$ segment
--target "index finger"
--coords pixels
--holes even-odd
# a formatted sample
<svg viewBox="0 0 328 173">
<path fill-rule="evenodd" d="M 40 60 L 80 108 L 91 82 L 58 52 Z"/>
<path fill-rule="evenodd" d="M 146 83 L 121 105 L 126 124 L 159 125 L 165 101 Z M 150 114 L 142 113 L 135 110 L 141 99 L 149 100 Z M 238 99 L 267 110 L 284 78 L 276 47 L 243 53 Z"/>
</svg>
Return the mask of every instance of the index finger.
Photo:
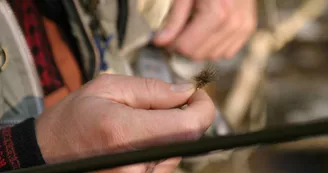
<svg viewBox="0 0 328 173">
<path fill-rule="evenodd" d="M 169 14 L 169 16 L 166 24 L 164 28 L 156 35 L 154 39 L 154 43 L 159 46 L 163 46 L 167 45 L 173 41 L 174 41 L 177 36 L 183 29 L 186 24 L 191 13 L 192 8 L 194 3 L 194 0 L 175 0 L 172 10 Z"/>
<path fill-rule="evenodd" d="M 183 110 L 185 115 L 184 116 L 195 118 L 195 120 L 192 120 L 198 122 L 201 128 L 201 129 L 205 131 L 212 123 L 214 121 L 215 109 L 214 103 L 206 92 L 202 90 L 198 90 L 198 91 L 194 93 L 194 95 L 190 98 L 188 102 L 188 106 Z"/>
<path fill-rule="evenodd" d="M 158 110 L 135 110 L 137 115 L 133 119 L 134 124 L 142 124 L 142 128 L 130 129 L 132 134 L 138 134 L 138 139 L 143 139 L 147 141 L 141 145 L 153 145 L 164 144 L 173 142 L 189 140 L 195 140 L 201 137 L 203 134 L 210 126 L 214 120 L 214 115 L 215 111 L 213 102 L 212 101 L 205 91 L 198 90 L 189 100 L 187 108 L 182 110 L 180 109 Z"/>
</svg>

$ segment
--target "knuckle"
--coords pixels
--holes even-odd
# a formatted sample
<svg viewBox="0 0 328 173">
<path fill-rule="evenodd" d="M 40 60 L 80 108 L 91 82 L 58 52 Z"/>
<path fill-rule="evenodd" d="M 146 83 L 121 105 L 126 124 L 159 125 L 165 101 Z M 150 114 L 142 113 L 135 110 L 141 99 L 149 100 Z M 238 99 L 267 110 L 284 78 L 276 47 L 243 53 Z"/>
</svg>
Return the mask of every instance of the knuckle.
<svg viewBox="0 0 328 173">
<path fill-rule="evenodd" d="M 153 94 L 151 93 L 156 93 L 156 87 L 158 84 L 158 80 L 153 78 L 147 78 L 145 79 L 144 80 L 145 87 L 147 91 L 147 92 L 149 95 L 150 96 Z"/>
<path fill-rule="evenodd" d="M 212 23 L 211 24 L 216 27 L 220 26 L 221 23 L 226 20 L 228 15 L 227 12 L 223 11 L 221 8 L 221 4 L 217 1 L 211 1 L 208 3 L 202 3 L 198 4 L 201 6 L 199 8 L 202 13 L 205 14 L 208 19 L 211 19 Z"/>
<path fill-rule="evenodd" d="M 90 81 L 88 82 L 81 87 L 81 90 L 84 92 L 88 92 L 93 90 L 97 84 L 98 83 L 98 79 L 94 79 L 96 80 Z"/>
<path fill-rule="evenodd" d="M 98 76 L 93 80 L 88 82 L 82 86 L 82 89 L 87 92 L 91 91 L 89 92 L 91 92 L 98 88 L 98 86 L 100 86 L 104 83 L 108 81 L 109 81 L 110 77 L 110 75 L 108 74 L 103 74 Z"/>
<path fill-rule="evenodd" d="M 222 12 L 216 12 L 215 11 L 214 16 L 216 19 L 214 22 L 214 25 L 218 27 L 221 26 L 222 23 L 227 20 L 227 14 Z"/>
<path fill-rule="evenodd" d="M 228 18 L 228 14 L 224 12 L 220 11 L 222 12 L 214 12 L 212 13 L 212 17 L 210 17 L 215 19 L 212 23 L 212 24 L 216 29 L 222 26 L 220 25 L 225 22 Z"/>
<path fill-rule="evenodd" d="M 98 76 L 97 77 L 94 81 L 96 82 L 94 83 L 104 82 L 102 81 L 107 81 L 110 77 L 110 75 L 108 74 L 102 74 Z"/>
<path fill-rule="evenodd" d="M 227 16 L 227 12 L 223 11 L 221 5 L 219 1 L 211 1 L 211 3 L 205 3 L 203 4 L 207 4 L 207 9 L 209 9 L 205 12 L 210 12 L 209 14 L 213 15 L 212 16 L 217 18 L 218 20 L 216 21 L 223 21 Z"/>
</svg>

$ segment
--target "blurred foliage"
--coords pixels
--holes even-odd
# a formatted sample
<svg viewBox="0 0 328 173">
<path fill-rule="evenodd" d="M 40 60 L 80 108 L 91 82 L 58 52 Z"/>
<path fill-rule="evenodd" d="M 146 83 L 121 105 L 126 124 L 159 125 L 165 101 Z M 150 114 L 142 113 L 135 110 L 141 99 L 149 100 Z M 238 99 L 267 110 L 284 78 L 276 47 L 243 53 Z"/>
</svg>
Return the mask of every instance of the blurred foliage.
<svg viewBox="0 0 328 173">
<path fill-rule="evenodd" d="M 266 72 L 265 77 L 258 91 L 264 91 L 256 96 L 250 106 L 249 117 L 257 110 L 256 114 L 266 117 L 266 127 L 277 126 L 288 123 L 296 123 L 328 118 L 328 28 L 328 7 L 326 11 L 320 18 L 310 22 L 299 31 L 295 39 L 278 52 L 271 55 Z M 217 160 L 210 162 L 206 162 L 207 166 L 203 166 L 202 173 L 230 173 L 241 172 L 249 173 L 250 168 L 252 173 L 277 172 L 289 173 L 296 172 L 325 172 L 328 158 L 327 152 L 319 150 L 314 152 L 304 151 L 299 151 L 290 153 L 276 151 L 272 152 L 269 147 L 256 150 L 255 154 L 250 154 L 250 159 L 244 159 L 250 150 L 246 149 L 240 149 L 240 151 L 235 153 L 231 160 Z M 258 9 L 259 29 L 272 29 L 275 24 L 282 21 L 292 14 L 305 0 L 258 0 Z M 221 75 L 216 85 L 210 87 L 209 92 L 214 97 L 217 104 L 221 109 L 224 105 L 227 94 L 231 89 L 236 75 L 239 71 L 239 67 L 246 53 L 247 47 L 234 59 L 229 61 L 223 61 L 219 63 Z M 316 140 L 314 139 L 313 146 L 310 141 L 307 149 L 315 149 L 315 144 Z M 247 162 L 251 162 L 247 166 L 243 165 Z M 253 120 L 249 118 L 248 123 Z"/>
<path fill-rule="evenodd" d="M 326 90 L 328 83 L 328 33 L 328 9 L 327 12 L 318 19 L 309 23 L 298 33 L 296 38 L 292 42 L 288 44 L 280 51 L 271 55 L 266 74 L 266 82 L 264 82 L 265 98 L 268 108 L 269 124 L 278 125 L 284 122 L 294 122 L 305 121 L 328 116 L 328 93 Z M 218 96 L 217 101 L 221 108 L 224 103 L 225 97 L 230 90 L 235 76 L 239 69 L 239 66 L 244 56 L 245 52 L 241 52 L 233 61 L 224 61 L 219 63 L 221 70 L 221 76 L 214 93 Z M 277 22 L 281 21 L 291 15 L 294 11 L 302 2 L 302 0 L 277 0 L 276 10 Z M 267 14 L 265 4 L 268 0 L 260 0 L 258 4 L 258 14 L 259 22 L 258 27 L 262 28 L 271 29 L 268 20 L 272 14 Z"/>
</svg>

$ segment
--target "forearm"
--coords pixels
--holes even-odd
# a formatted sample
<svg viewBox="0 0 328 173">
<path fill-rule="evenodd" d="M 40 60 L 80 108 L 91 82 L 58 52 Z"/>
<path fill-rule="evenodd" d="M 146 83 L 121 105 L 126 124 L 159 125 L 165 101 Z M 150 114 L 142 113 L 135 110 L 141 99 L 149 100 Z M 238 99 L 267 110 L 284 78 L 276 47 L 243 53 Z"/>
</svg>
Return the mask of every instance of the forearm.
<svg viewBox="0 0 328 173">
<path fill-rule="evenodd" d="M 11 127 L 4 128 L 0 130 L 0 172 L 9 171 L 9 170 L 18 169 L 45 164 L 38 145 L 35 133 L 34 119 L 29 119 L 19 124 Z"/>
</svg>

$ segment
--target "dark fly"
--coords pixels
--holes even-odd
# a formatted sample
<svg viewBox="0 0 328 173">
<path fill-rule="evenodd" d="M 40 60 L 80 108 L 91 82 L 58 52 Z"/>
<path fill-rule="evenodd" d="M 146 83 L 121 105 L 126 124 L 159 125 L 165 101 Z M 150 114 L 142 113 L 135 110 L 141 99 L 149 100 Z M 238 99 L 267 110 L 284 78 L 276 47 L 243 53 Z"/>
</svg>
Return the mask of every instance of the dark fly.
<svg viewBox="0 0 328 173">
<path fill-rule="evenodd" d="M 197 89 L 200 89 L 204 87 L 208 84 L 217 80 L 218 78 L 218 69 L 216 65 L 212 63 L 207 63 L 204 67 L 201 72 L 194 76 L 193 79 L 195 83 Z"/>
</svg>

